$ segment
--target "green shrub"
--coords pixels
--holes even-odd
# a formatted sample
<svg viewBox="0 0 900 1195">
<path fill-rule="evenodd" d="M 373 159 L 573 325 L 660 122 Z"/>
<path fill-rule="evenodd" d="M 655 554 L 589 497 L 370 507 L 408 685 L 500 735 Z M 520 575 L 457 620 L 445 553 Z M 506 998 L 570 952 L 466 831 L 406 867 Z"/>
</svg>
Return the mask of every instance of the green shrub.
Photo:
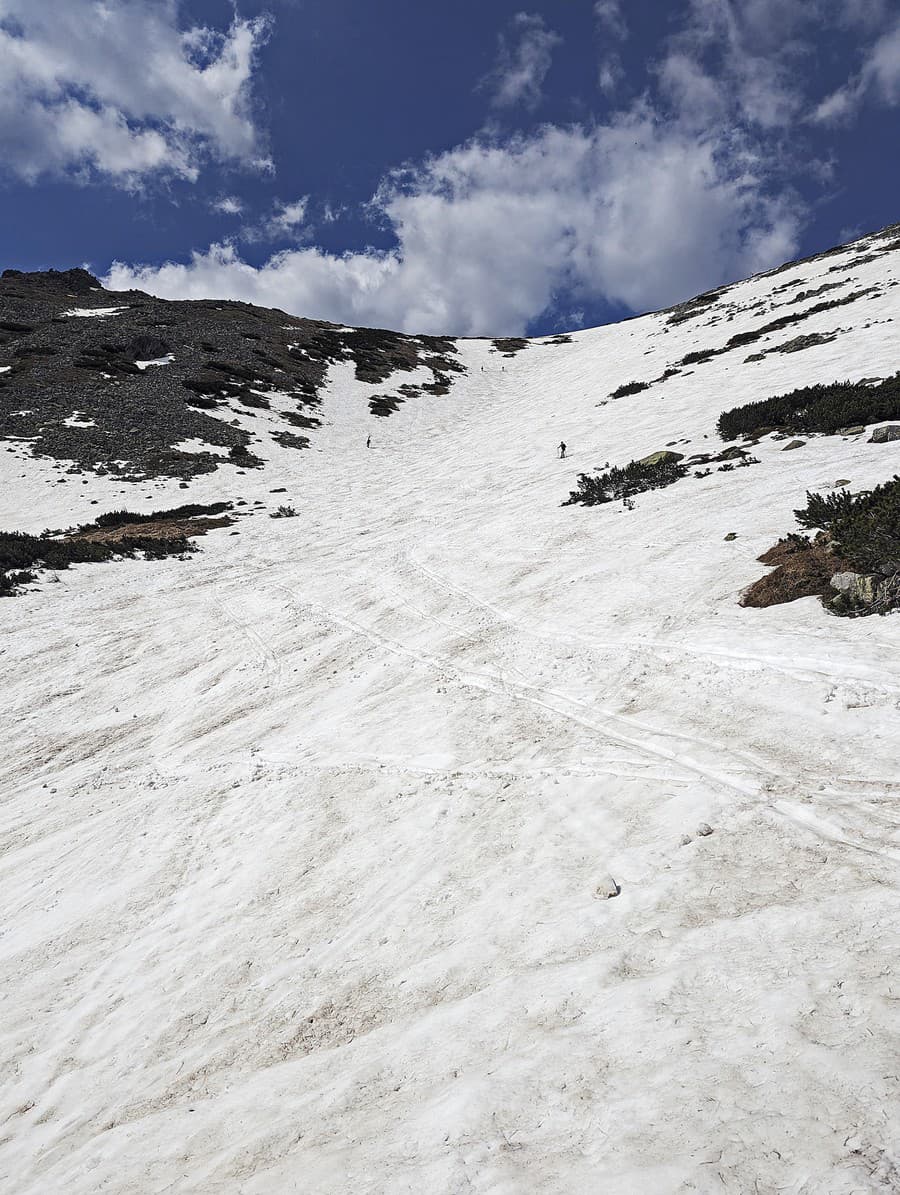
<svg viewBox="0 0 900 1195">
<path fill-rule="evenodd" d="M 888 576 L 900 570 L 900 475 L 874 489 L 853 496 L 843 490 L 830 506 L 821 500 L 821 496 L 811 494 L 806 509 L 797 513 L 798 518 L 825 520 L 825 527 L 842 559 L 846 560 L 856 572 Z M 805 524 L 820 527 L 820 521 Z"/>
<path fill-rule="evenodd" d="M 815 432 L 832 433 L 850 425 L 869 424 L 900 417 L 900 372 L 876 385 L 868 385 L 847 381 L 801 388 L 785 394 L 733 408 L 720 415 L 716 429 L 725 440 L 752 433 L 758 428 L 778 426 L 794 432 Z"/>
<path fill-rule="evenodd" d="M 5 572 L 0 569 L 0 597 L 13 596 L 19 592 L 20 588 L 36 579 L 36 574 L 30 571 Z"/>
<path fill-rule="evenodd" d="M 632 395 L 640 392 L 649 388 L 649 383 L 638 381 L 625 383 L 612 392 L 609 397 L 615 399 Z"/>
<path fill-rule="evenodd" d="M 141 551 L 147 559 L 156 559 L 197 550 L 187 537 L 181 534 L 164 537 L 138 536 L 126 537 L 107 543 L 78 538 L 58 539 L 15 532 L 0 532 L 0 596 L 12 596 L 24 585 L 36 580 L 35 569 L 64 570 L 73 564 L 105 562 L 115 558 L 134 557 Z"/>
<path fill-rule="evenodd" d="M 638 493 L 669 486 L 687 474 L 688 468 L 684 463 L 665 460 L 650 464 L 633 460 L 622 468 L 615 467 L 592 477 L 582 473 L 577 477 L 578 489 L 572 492 L 564 505 L 580 503 L 588 506 L 612 502 L 617 499 L 627 499 Z"/>
<path fill-rule="evenodd" d="M 112 511 L 99 515 L 92 526 L 107 528 L 114 528 L 130 524 L 176 520 L 204 516 L 215 516 L 231 509 L 231 503 L 223 501 L 205 505 L 199 504 L 187 504 L 166 510 L 155 511 L 143 514 L 126 510 Z"/>
</svg>

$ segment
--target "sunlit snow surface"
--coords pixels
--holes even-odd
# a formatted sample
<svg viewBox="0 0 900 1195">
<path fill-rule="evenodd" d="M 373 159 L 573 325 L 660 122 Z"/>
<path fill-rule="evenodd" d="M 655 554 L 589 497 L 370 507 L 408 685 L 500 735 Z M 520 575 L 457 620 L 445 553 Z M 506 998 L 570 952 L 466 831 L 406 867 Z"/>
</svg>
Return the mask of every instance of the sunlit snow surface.
<svg viewBox="0 0 900 1195">
<path fill-rule="evenodd" d="M 754 558 L 788 530 L 807 489 L 870 486 L 898 472 L 900 445 L 828 437 L 789 453 L 769 438 L 754 450 L 763 463 L 637 497 L 634 509 L 561 507 L 578 473 L 687 440 L 683 453 L 716 447 L 715 418 L 723 408 L 813 382 L 887 375 L 899 368 L 897 253 L 834 275 L 835 257 L 733 288 L 708 313 L 676 327 L 655 315 L 502 358 L 485 341 L 460 343 L 469 371 L 446 396 L 413 398 L 387 421 L 367 418 L 368 387 L 337 367 L 308 451 L 258 446 L 267 469 L 131 487 L 100 478 L 60 485 L 53 465 L 4 452 L 0 527 L 67 526 L 121 505 L 142 509 L 228 497 L 296 507 L 297 519 L 249 518 L 207 537 L 193 560 L 80 567 L 1 607 L 5 739 L 2 802 L 1 1186 L 17 1195 L 94 1193 L 597 1192 L 877 1192 L 898 1190 L 898 859 L 900 855 L 900 618 L 834 619 L 813 598 L 766 610 L 740 608 L 738 593 L 765 570 Z M 738 312 L 797 277 L 847 280 L 846 292 L 878 282 L 883 290 L 629 397 L 598 406 L 622 382 L 653 379 L 688 350 L 715 346 L 788 310 Z M 851 329 L 827 344 L 745 365 L 745 355 L 806 332 Z"/>
</svg>

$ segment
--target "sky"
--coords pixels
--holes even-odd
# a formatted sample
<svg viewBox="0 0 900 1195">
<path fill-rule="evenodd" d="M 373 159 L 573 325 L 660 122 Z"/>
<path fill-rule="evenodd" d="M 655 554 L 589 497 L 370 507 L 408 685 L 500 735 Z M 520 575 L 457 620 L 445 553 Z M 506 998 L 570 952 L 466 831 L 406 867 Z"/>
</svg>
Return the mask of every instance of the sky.
<svg viewBox="0 0 900 1195">
<path fill-rule="evenodd" d="M 457 335 L 538 335 L 604 323 L 668 304 L 900 220 L 900 0 L 556 0 L 527 4 L 493 0 L 93 0 L 0 0 L 0 267 L 31 269 L 85 265 L 114 288 L 137 287 L 168 298 L 230 297 L 342 323 Z"/>
</svg>

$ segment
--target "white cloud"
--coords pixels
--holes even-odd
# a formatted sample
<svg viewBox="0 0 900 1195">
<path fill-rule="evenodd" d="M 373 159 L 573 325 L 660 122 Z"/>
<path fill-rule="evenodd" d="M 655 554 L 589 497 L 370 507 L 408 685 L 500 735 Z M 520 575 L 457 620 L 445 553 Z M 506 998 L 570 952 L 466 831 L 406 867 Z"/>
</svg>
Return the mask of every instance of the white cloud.
<svg viewBox="0 0 900 1195">
<path fill-rule="evenodd" d="M 614 92 L 624 76 L 624 72 L 618 48 L 628 37 L 628 29 L 621 7 L 620 0 L 595 0 L 594 9 L 597 30 L 601 43 L 601 52 L 598 70 L 598 85 L 605 94 L 610 95 Z"/>
<path fill-rule="evenodd" d="M 106 282 L 112 288 L 138 287 L 166 297 L 229 296 L 316 317 L 416 331 L 480 334 L 520 333 L 561 293 L 578 302 L 603 299 L 638 310 L 666 304 L 725 280 L 776 264 L 794 253 L 799 221 L 789 202 L 763 197 L 761 166 L 749 148 L 728 135 L 698 136 L 694 129 L 662 125 L 651 110 L 641 107 L 601 128 L 551 128 L 501 144 L 474 141 L 390 178 L 372 203 L 395 231 L 395 249 L 331 255 L 311 246 L 279 252 L 258 268 L 242 261 L 232 246 L 215 245 L 186 263 L 136 269 L 116 263 Z"/>
<path fill-rule="evenodd" d="M 739 5 L 730 0 L 690 0 L 686 22 L 669 43 L 668 49 L 658 66 L 658 78 L 663 93 L 675 107 L 681 119 L 693 121 L 702 128 L 712 121 L 750 124 L 760 129 L 770 131 L 789 127 L 806 103 L 803 87 L 804 73 L 796 68 L 808 50 L 802 34 L 820 0 L 808 0 L 808 7 L 786 4 L 781 0 L 743 0 Z"/>
<path fill-rule="evenodd" d="M 900 105 L 900 19 L 893 28 L 883 34 L 868 51 L 861 70 L 842 87 L 834 92 L 820 103 L 814 114 L 814 119 L 820 123 L 833 124 L 848 120 L 855 115 L 867 98 L 888 107 Z"/>
<path fill-rule="evenodd" d="M 242 213 L 243 209 L 243 203 L 237 196 L 223 196 L 213 201 L 210 206 L 212 210 L 227 215 L 236 215 Z"/>
<path fill-rule="evenodd" d="M 498 65 L 485 82 L 493 92 L 492 104 L 496 107 L 511 107 L 520 105 L 528 109 L 535 109 L 541 100 L 543 84 L 552 62 L 553 49 L 563 40 L 555 32 L 547 29 L 541 16 L 520 12 L 513 18 L 511 32 L 500 36 L 500 51 Z"/>
<path fill-rule="evenodd" d="M 295 201 L 288 203 L 275 199 L 273 206 L 267 215 L 242 227 L 239 235 L 240 239 L 248 243 L 271 242 L 288 238 L 296 241 L 309 236 L 311 228 L 305 227 L 310 197 L 304 196 Z"/>
<path fill-rule="evenodd" d="M 617 40 L 625 40 L 628 35 L 627 26 L 622 12 L 620 0 L 595 0 L 594 7 L 594 12 L 598 27 L 611 37 Z"/>
<path fill-rule="evenodd" d="M 308 197 L 304 197 L 292 203 L 277 202 L 275 211 L 270 219 L 269 224 L 271 228 L 287 232 L 294 230 L 305 221 L 308 202 Z"/>
<path fill-rule="evenodd" d="M 266 34 L 266 21 L 235 19 L 225 33 L 204 26 L 179 30 L 177 0 L 0 0 L 0 167 L 30 182 L 43 175 L 71 174 L 83 179 L 97 173 L 126 186 L 149 174 L 168 173 L 193 180 L 208 157 L 265 169 L 251 107 L 250 86 L 256 53 Z"/>
</svg>

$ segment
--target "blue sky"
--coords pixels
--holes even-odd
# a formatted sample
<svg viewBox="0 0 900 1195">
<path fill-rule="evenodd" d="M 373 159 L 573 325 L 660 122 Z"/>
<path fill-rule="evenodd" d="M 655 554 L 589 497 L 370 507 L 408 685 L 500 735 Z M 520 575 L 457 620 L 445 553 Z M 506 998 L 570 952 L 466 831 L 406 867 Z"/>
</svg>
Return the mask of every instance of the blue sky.
<svg viewBox="0 0 900 1195">
<path fill-rule="evenodd" d="M 230 296 L 342 322 L 467 335 L 541 333 L 596 324 L 662 305 L 900 219 L 897 119 L 900 114 L 900 0 L 560 0 L 526 5 L 498 0 L 237 0 L 0 0 L 0 265 L 29 269 L 85 264 L 116 286 L 134 285 L 170 297 Z"/>
</svg>

